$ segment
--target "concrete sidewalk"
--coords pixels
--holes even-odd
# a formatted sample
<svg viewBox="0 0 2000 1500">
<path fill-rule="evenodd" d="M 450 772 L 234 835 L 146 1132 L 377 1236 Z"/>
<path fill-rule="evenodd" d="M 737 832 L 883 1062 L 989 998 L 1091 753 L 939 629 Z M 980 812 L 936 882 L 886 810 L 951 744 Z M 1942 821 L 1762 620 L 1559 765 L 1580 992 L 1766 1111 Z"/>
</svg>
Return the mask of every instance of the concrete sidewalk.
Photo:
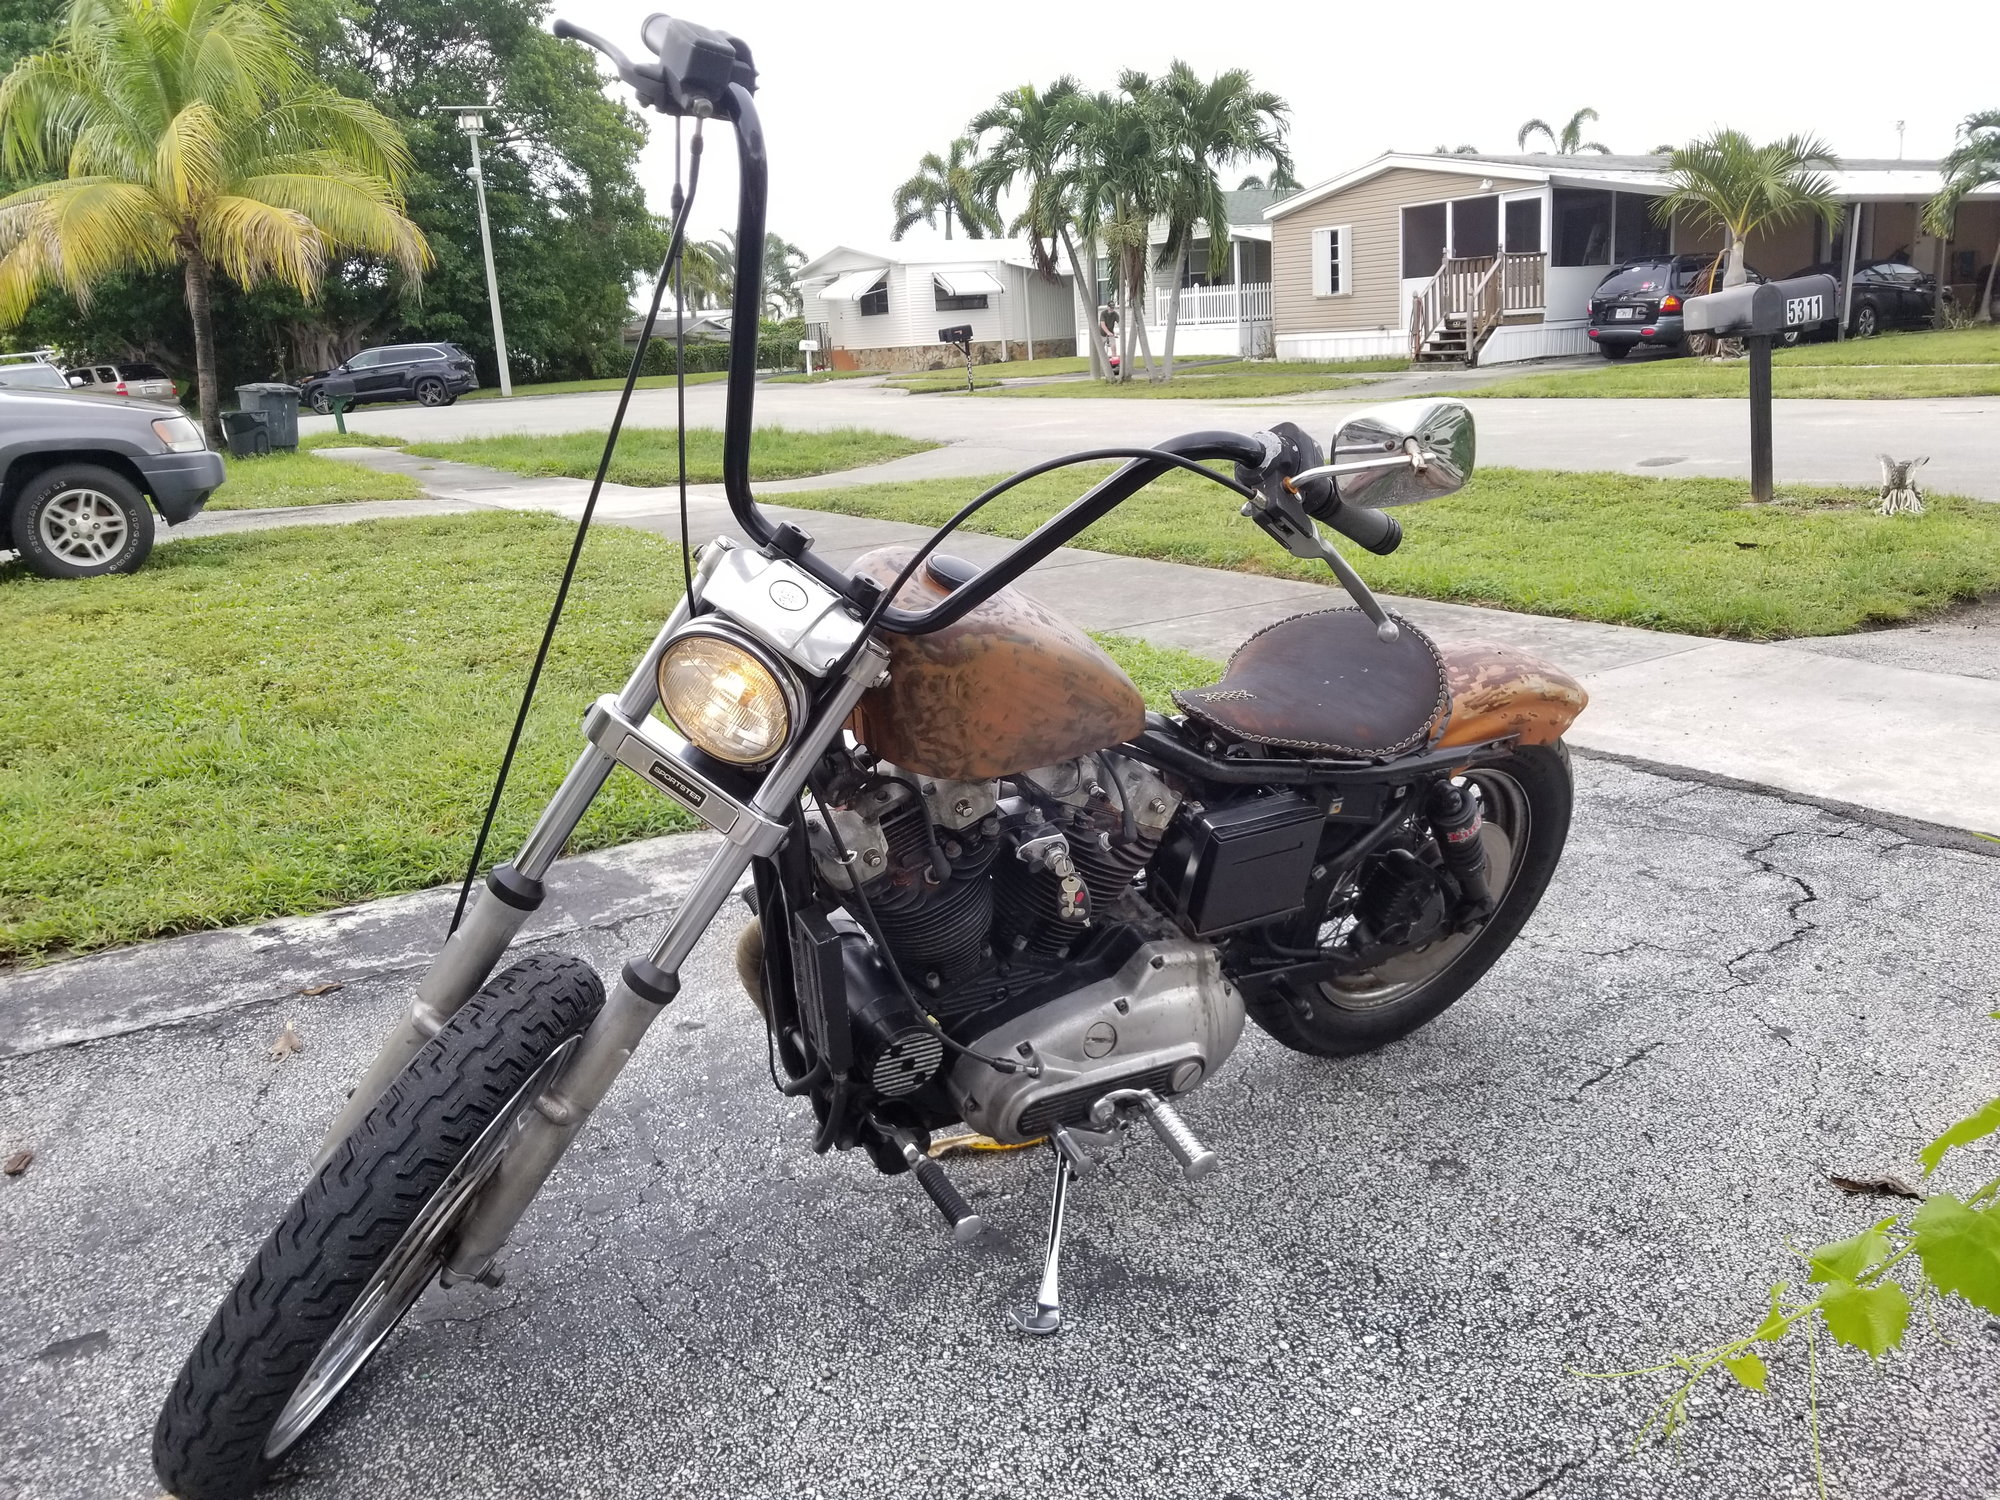
<svg viewBox="0 0 2000 1500">
<path fill-rule="evenodd" d="M 1441 641 L 1496 640 L 1537 653 L 1579 677 L 1594 700 L 1569 737 L 1578 747 L 1960 829 L 2000 833 L 2000 784 L 1966 775 L 1966 767 L 2000 760 L 2000 681 L 1990 675 L 1993 641 L 1972 638 L 1955 654 L 1933 653 L 1964 670 L 1922 669 L 1853 657 L 1851 638 L 1759 645 L 1390 596 L 1390 605 Z M 1291 615 L 1348 602 L 1339 588 L 1070 548 L 1058 552 L 1029 575 L 1027 591 L 1088 629 L 1123 634 L 1221 659 L 1257 629 Z M 429 509 L 505 508 L 579 516 L 589 485 L 573 479 L 533 479 L 383 448 L 320 451 L 416 479 L 435 497 Z M 812 533 L 822 555 L 841 565 L 880 545 L 921 541 L 929 527 L 773 505 L 769 512 Z M 334 523 L 424 511 L 427 502 L 203 515 L 174 534 L 202 534 L 302 523 Z M 935 450 L 868 469 L 759 485 L 759 497 L 932 476 L 951 462 L 949 450 Z M 606 485 L 597 518 L 678 536 L 679 512 L 671 490 Z M 690 486 L 689 531 L 696 542 L 736 528 L 719 485 Z M 1015 545 L 1005 539 L 960 532 L 945 549 L 984 564 Z"/>
</svg>

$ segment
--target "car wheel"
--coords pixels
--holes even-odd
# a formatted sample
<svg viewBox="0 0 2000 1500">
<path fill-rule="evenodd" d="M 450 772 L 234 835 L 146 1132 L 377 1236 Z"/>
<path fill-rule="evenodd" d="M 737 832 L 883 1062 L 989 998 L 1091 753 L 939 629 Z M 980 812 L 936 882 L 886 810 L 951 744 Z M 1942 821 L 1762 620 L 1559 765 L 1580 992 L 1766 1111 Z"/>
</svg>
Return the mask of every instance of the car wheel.
<svg viewBox="0 0 2000 1500">
<path fill-rule="evenodd" d="M 1623 345 L 1612 345 L 1598 344 L 1598 350 L 1605 359 L 1617 360 L 1626 358 L 1631 351 L 1631 346 Z"/>
<path fill-rule="evenodd" d="M 332 400 L 325 390 L 315 390 L 310 396 L 309 401 L 312 408 L 316 413 L 323 416 L 332 414 L 333 410 Z"/>
<path fill-rule="evenodd" d="M 1684 335 L 1682 348 L 1689 357 L 1706 358 L 1714 355 L 1716 342 L 1712 334 L 1691 332 Z"/>
<path fill-rule="evenodd" d="M 1878 311 L 1873 304 L 1864 302 L 1856 309 L 1853 317 L 1852 332 L 1853 336 L 1859 338 L 1867 338 L 1875 336 L 1879 330 L 1880 323 Z"/>
<path fill-rule="evenodd" d="M 149 555 L 154 539 L 153 515 L 143 495 L 129 480 L 112 470 L 92 465 L 73 464 L 56 466 L 35 477 L 24 488 L 13 515 L 11 541 L 29 567 L 44 578 L 79 579 L 135 571 Z"/>
<path fill-rule="evenodd" d="M 450 404 L 452 398 L 448 389 L 442 380 L 434 376 L 419 379 L 415 384 L 413 392 L 418 403 L 426 407 L 442 407 Z"/>
</svg>

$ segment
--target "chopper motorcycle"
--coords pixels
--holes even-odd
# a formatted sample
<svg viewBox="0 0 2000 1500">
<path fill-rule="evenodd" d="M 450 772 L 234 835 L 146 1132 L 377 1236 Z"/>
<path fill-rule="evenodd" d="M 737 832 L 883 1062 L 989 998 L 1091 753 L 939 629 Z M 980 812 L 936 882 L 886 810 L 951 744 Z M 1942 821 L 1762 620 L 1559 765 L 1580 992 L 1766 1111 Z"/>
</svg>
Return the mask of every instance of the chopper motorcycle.
<svg viewBox="0 0 2000 1500">
<path fill-rule="evenodd" d="M 724 487 L 742 537 L 707 543 L 680 602 L 623 685 L 584 713 L 585 746 L 514 860 L 493 867 L 334 1125 L 307 1185 L 217 1311 L 173 1386 L 155 1430 L 155 1469 L 180 1500 L 246 1497 L 306 1434 L 432 1283 L 497 1282 L 501 1247 L 651 1026 L 674 1003 L 687 956 L 739 891 L 754 915 L 737 940 L 737 969 L 766 1031 L 777 1087 L 810 1102 L 813 1150 L 861 1149 L 883 1173 L 912 1175 L 957 1240 L 983 1225 L 929 1152 L 934 1133 L 963 1125 L 1002 1143 L 1049 1142 L 1056 1168 L 1041 1286 L 1015 1326 L 1042 1335 L 1062 1327 L 1058 1272 L 1067 1192 L 1112 1131 L 1145 1124 L 1195 1181 L 1217 1164 L 1175 1105 L 1222 1068 L 1250 1020 L 1288 1047 L 1330 1059 L 1374 1049 L 1426 1023 L 1467 991 L 1515 939 L 1552 876 L 1567 836 L 1572 790 L 1562 735 L 1586 697 L 1562 672 L 1502 645 L 1439 646 L 1382 607 L 1320 528 L 1384 554 L 1402 539 L 1389 507 L 1456 491 L 1473 467 L 1473 420 L 1449 400 L 1400 402 L 1351 417 L 1327 454 L 1298 427 L 1193 433 L 1153 447 L 1104 447 L 1037 466 L 991 488 L 919 548 L 881 548 L 845 571 L 814 553 L 811 536 L 762 513 L 748 483 L 768 169 L 749 47 L 727 34 L 657 15 L 644 24 L 645 62 L 566 22 L 555 29 L 604 53 L 645 105 L 695 125 L 687 195 L 677 193 L 668 267 L 683 244 L 705 124 L 720 120 L 737 134 L 739 263 L 726 405 Z M 1282 621 L 1247 641 L 1214 686 L 1175 694 L 1179 714 L 1149 713 L 1133 683 L 1089 637 L 1012 586 L 1025 572 L 1150 482 L 1173 471 L 1200 475 L 1293 556 L 1324 560 L 1355 603 Z M 620 767 L 699 817 L 720 837 L 665 933 L 608 988 L 582 960 L 535 952 L 495 974 L 583 812 Z M 950 531 L 1013 484 L 1067 463 L 1121 464 L 983 571 L 937 549 Z"/>
</svg>

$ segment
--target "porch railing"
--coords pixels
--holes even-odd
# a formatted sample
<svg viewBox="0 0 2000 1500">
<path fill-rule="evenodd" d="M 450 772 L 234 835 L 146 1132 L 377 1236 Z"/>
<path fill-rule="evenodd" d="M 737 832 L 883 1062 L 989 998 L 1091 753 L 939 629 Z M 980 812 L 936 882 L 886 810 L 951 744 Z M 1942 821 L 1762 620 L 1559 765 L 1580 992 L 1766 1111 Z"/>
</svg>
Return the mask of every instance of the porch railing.
<svg viewBox="0 0 2000 1500">
<path fill-rule="evenodd" d="M 1410 321 L 1413 359 L 1421 356 L 1427 344 L 1456 320 L 1465 328 L 1467 359 L 1475 357 L 1480 347 L 1509 313 L 1539 310 L 1546 306 L 1545 255 L 1538 253 L 1506 253 L 1495 256 L 1446 258 L 1435 276 L 1413 297 Z"/>
<path fill-rule="evenodd" d="M 1202 287 L 1186 287 L 1179 290 L 1178 323 L 1182 326 L 1206 324 L 1268 323 L 1272 315 L 1272 291 L 1270 282 L 1261 282 Z M 1148 322 L 1156 327 L 1166 323 L 1172 289 L 1156 287 L 1151 289 L 1148 306 Z"/>
</svg>

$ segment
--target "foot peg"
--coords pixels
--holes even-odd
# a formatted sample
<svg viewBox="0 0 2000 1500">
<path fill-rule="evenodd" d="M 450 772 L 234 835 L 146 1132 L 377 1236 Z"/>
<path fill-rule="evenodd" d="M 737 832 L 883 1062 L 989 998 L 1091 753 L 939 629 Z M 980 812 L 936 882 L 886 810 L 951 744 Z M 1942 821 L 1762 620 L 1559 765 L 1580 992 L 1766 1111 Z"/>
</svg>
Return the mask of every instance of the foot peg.
<svg viewBox="0 0 2000 1500">
<path fill-rule="evenodd" d="M 983 1218 L 971 1209 L 939 1163 L 929 1158 L 911 1141 L 901 1140 L 901 1149 L 916 1178 L 944 1220 L 955 1242 L 965 1243 L 977 1238 L 984 1230 Z"/>
<path fill-rule="evenodd" d="M 1193 1184 L 1211 1173 L 1219 1164 L 1219 1158 L 1197 1138 L 1172 1106 L 1148 1089 L 1120 1089 L 1107 1094 L 1093 1104 L 1090 1113 L 1091 1122 L 1100 1129 L 1112 1124 L 1121 1105 L 1137 1105 L 1161 1142 L 1178 1159 L 1185 1180 Z"/>
</svg>

